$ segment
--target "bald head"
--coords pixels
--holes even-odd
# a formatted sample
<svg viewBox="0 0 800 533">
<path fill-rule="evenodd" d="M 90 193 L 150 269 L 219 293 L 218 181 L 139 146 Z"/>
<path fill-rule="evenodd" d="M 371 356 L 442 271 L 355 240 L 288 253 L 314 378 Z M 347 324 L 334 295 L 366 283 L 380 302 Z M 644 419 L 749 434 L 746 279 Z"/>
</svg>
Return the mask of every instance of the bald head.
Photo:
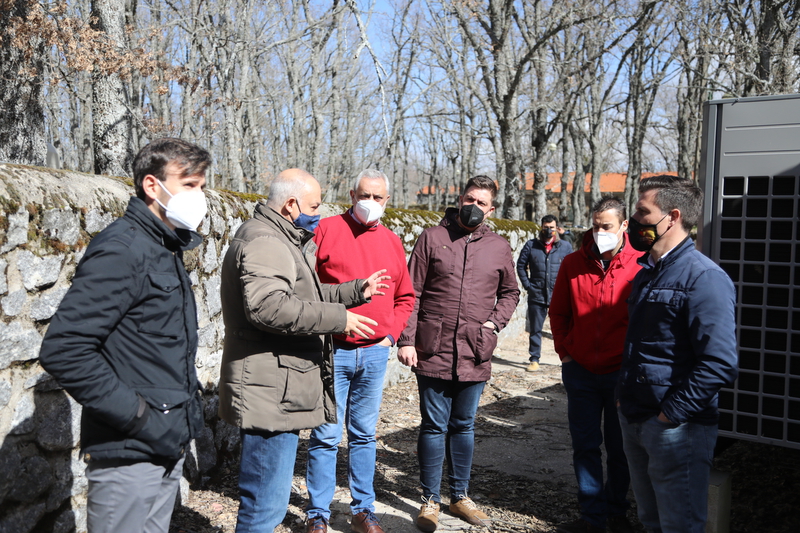
<svg viewBox="0 0 800 533">
<path fill-rule="evenodd" d="M 312 190 L 320 191 L 320 187 L 318 182 L 311 174 L 301 169 L 295 168 L 282 171 L 273 181 L 270 186 L 268 197 L 267 205 L 277 211 L 291 198 L 299 199 Z"/>
</svg>

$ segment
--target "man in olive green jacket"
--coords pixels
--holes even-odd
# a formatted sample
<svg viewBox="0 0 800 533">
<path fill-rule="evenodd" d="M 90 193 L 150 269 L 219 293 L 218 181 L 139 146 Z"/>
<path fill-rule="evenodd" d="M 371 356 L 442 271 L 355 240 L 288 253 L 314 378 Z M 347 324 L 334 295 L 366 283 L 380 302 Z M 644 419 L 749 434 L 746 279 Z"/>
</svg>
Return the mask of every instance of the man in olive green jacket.
<svg viewBox="0 0 800 533">
<path fill-rule="evenodd" d="M 257 204 L 253 217 L 239 228 L 223 261 L 221 289 L 223 317 L 226 330 L 220 380 L 220 418 L 241 428 L 242 450 L 239 484 L 241 499 L 236 532 L 271 531 L 283 520 L 288 505 L 299 430 L 311 428 L 336 419 L 332 371 L 332 345 L 330 333 L 367 336 L 377 322 L 346 310 L 366 302 L 386 288 L 384 271 L 377 272 L 365 280 L 355 280 L 339 285 L 322 285 L 315 274 L 315 245 L 312 239 L 321 202 L 320 186 L 310 174 L 297 168 L 281 172 L 271 185 L 268 202 Z"/>
</svg>

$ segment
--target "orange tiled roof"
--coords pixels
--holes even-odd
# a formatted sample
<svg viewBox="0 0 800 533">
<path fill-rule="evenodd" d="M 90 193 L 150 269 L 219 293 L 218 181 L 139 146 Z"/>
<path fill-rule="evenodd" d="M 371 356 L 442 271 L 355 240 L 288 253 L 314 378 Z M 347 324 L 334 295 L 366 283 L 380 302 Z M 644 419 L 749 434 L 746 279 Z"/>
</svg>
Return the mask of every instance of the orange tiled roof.
<svg viewBox="0 0 800 533">
<path fill-rule="evenodd" d="M 601 174 L 600 185 L 600 189 L 601 193 L 624 193 L 627 173 L 614 173 L 610 172 Z M 561 181 L 562 173 L 549 173 L 547 182 L 545 186 L 545 190 L 552 193 L 561 193 Z M 533 173 L 526 173 L 525 191 L 533 191 Z M 664 174 L 668 175 L 677 176 L 677 172 L 671 171 L 654 173 L 642 173 L 641 177 L 642 179 Z M 432 194 L 428 191 L 440 192 L 436 187 L 423 186 L 417 193 L 423 195 Z M 591 173 L 587 173 L 585 179 L 585 184 L 584 189 L 586 193 L 590 192 L 591 182 Z M 458 194 L 458 190 L 454 185 L 448 188 L 448 194 Z M 568 185 L 568 191 L 571 192 L 574 184 L 571 180 Z M 569 176 L 575 176 L 573 171 Z"/>
<path fill-rule="evenodd" d="M 627 173 L 602 173 L 600 180 L 600 189 L 601 193 L 624 193 Z M 560 193 L 562 173 L 550 173 L 545 187 L 546 191 L 554 193 Z M 533 174 L 529 172 L 526 176 L 525 191 L 533 191 Z M 671 171 L 666 172 L 652 173 L 642 173 L 641 177 L 642 179 L 664 174 L 677 176 L 677 172 Z M 584 192 L 590 192 L 592 173 L 587 173 L 585 179 Z M 567 189 L 570 193 L 573 188 L 573 181 L 570 181 Z M 569 174 L 574 177 L 574 172 Z"/>
</svg>

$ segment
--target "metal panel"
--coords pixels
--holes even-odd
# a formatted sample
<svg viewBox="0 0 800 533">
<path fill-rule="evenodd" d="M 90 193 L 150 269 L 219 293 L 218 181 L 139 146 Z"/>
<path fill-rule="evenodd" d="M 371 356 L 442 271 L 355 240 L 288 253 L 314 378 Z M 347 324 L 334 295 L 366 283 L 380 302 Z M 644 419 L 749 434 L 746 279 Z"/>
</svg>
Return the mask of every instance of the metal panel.
<svg viewBox="0 0 800 533">
<path fill-rule="evenodd" d="M 729 274 L 737 289 L 737 338 L 739 349 L 740 376 L 732 388 L 720 392 L 720 433 L 728 436 L 800 448 L 800 286 L 800 134 L 800 94 L 786 97 L 753 98 L 708 102 L 704 109 L 703 155 L 700 176 L 706 197 L 701 249 Z"/>
</svg>

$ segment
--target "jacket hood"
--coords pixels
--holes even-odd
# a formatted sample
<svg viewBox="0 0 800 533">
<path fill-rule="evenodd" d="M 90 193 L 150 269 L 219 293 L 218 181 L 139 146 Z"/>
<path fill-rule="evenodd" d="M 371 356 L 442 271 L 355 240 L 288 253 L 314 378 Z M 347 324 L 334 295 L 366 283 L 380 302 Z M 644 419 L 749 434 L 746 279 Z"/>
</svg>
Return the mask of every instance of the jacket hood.
<svg viewBox="0 0 800 533">
<path fill-rule="evenodd" d="M 162 242 L 165 247 L 171 251 L 184 250 L 190 250 L 198 246 L 202 241 L 202 237 L 195 232 L 189 230 L 181 229 L 172 230 L 152 213 L 145 202 L 137 197 L 131 197 L 126 213 L 130 220 L 136 224 L 145 232 L 157 241 Z"/>
</svg>

